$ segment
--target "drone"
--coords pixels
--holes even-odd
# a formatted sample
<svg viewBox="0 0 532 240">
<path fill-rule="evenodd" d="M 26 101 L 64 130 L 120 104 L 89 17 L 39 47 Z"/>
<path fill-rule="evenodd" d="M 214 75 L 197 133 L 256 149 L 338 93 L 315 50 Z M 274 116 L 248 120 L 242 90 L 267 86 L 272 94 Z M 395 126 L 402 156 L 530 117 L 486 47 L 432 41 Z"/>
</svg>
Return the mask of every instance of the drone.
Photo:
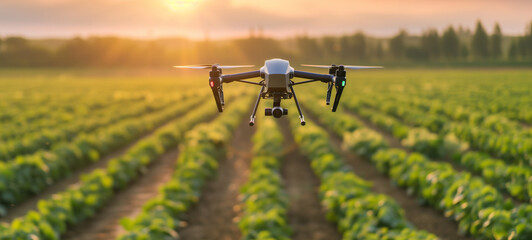
<svg viewBox="0 0 532 240">
<path fill-rule="evenodd" d="M 299 113 L 300 124 L 304 127 L 305 121 L 298 101 L 293 86 L 303 84 L 319 81 L 327 84 L 326 104 L 330 105 L 331 94 L 334 86 L 336 92 L 332 108 L 332 112 L 336 112 L 343 90 L 346 85 L 346 69 L 364 69 L 383 68 L 380 66 L 373 66 L 325 65 L 313 65 L 303 64 L 300 66 L 329 69 L 329 74 L 321 74 L 294 70 L 290 65 L 289 61 L 281 59 L 271 59 L 265 61 L 264 66 L 260 70 L 222 75 L 222 69 L 229 69 L 253 67 L 255 65 L 242 65 L 224 66 L 217 64 L 203 64 L 197 65 L 175 66 L 175 68 L 186 69 L 211 69 L 209 73 L 209 85 L 212 91 L 219 112 L 223 112 L 224 104 L 223 83 L 239 82 L 261 86 L 249 123 L 250 127 L 255 124 L 255 118 L 260 99 L 273 99 L 273 106 L 270 108 L 265 108 L 265 115 L 279 118 L 288 114 L 288 109 L 281 107 L 281 100 L 293 98 Z M 257 82 L 244 80 L 261 77 L 261 81 Z M 308 79 L 308 80 L 296 82 L 291 79 L 296 78 Z"/>
</svg>

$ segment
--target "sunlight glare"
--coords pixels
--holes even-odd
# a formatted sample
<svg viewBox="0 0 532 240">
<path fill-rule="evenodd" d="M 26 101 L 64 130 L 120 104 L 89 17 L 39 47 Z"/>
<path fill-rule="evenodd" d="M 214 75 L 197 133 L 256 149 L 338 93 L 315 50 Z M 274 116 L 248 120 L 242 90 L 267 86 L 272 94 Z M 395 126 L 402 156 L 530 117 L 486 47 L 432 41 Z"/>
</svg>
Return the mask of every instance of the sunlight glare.
<svg viewBox="0 0 532 240">
<path fill-rule="evenodd" d="M 185 12 L 193 9 L 203 0 L 166 0 L 167 5 L 173 10 L 176 11 Z"/>
</svg>

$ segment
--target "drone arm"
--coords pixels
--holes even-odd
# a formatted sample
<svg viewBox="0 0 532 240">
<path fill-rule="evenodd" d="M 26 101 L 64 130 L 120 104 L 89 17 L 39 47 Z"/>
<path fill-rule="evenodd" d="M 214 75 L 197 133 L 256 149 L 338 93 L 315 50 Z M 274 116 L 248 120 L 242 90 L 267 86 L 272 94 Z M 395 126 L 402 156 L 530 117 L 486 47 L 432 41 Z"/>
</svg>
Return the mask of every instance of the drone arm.
<svg viewBox="0 0 532 240">
<path fill-rule="evenodd" d="M 291 84 L 291 86 L 296 85 L 309 83 L 318 81 L 322 81 L 320 80 L 312 79 L 314 80 L 310 80 L 298 82 L 291 82 L 290 86 Z"/>
<path fill-rule="evenodd" d="M 257 82 L 259 83 L 255 82 L 248 81 L 242 80 L 235 80 L 235 81 L 244 83 L 256 85 L 262 86 L 265 84 L 262 82 Z"/>
<path fill-rule="evenodd" d="M 301 71 L 294 71 L 294 77 L 304 78 L 307 79 L 318 80 L 324 82 L 334 82 L 334 75 L 322 74 L 313 73 Z"/>
<path fill-rule="evenodd" d="M 249 71 L 251 72 L 246 72 L 234 74 L 224 75 L 221 76 L 223 84 L 224 83 L 229 83 L 234 81 L 238 81 L 243 79 L 247 79 L 251 78 L 260 77 L 260 71 Z"/>
</svg>

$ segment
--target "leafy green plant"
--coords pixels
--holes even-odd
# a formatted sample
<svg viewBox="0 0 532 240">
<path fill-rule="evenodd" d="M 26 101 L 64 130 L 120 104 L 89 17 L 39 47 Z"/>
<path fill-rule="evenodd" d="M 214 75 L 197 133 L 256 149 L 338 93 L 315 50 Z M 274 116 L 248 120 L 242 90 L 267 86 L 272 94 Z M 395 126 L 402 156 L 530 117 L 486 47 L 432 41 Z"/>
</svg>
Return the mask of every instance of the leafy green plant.
<svg viewBox="0 0 532 240">
<path fill-rule="evenodd" d="M 376 152 L 380 149 L 389 147 L 385 141 L 380 134 L 372 130 L 366 128 L 362 128 L 351 133 L 348 132 L 344 134 L 344 145 L 359 155 L 366 157 L 370 157 Z"/>
<path fill-rule="evenodd" d="M 263 118 L 258 126 L 258 129 L 253 138 L 254 146 L 253 150 L 254 158 L 252 159 L 251 170 L 248 182 L 241 188 L 241 195 L 243 210 L 238 225 L 242 233 L 242 239 L 250 240 L 261 239 L 290 239 L 291 230 L 288 224 L 287 215 L 288 197 L 283 188 L 280 172 L 281 153 L 280 149 L 283 149 L 283 137 L 275 121 L 269 118 Z"/>
<path fill-rule="evenodd" d="M 502 160 L 490 158 L 488 155 L 475 152 L 469 152 L 465 154 L 458 160 L 461 164 L 474 173 L 480 174 L 486 182 L 488 182 L 498 188 L 504 190 L 510 194 L 510 195 L 522 200 L 530 201 L 532 194 L 530 186 L 531 186 L 532 168 L 525 166 L 508 165 Z"/>
<path fill-rule="evenodd" d="M 345 164 L 329 141 L 322 139 L 329 139 L 328 135 L 320 128 L 310 124 L 304 127 L 299 127 L 297 119 L 293 119 L 291 123 L 296 142 L 300 147 L 301 152 L 310 159 L 313 170 L 320 179 L 320 196 L 321 202 L 327 213 L 327 219 L 337 223 L 339 231 L 343 234 L 343 239 L 392 239 L 396 238 L 421 237 L 425 239 L 437 239 L 437 237 L 424 231 L 414 230 L 404 217 L 404 212 L 396 202 L 388 196 L 371 193 L 371 183 L 365 181 L 356 176 Z M 382 139 L 376 140 L 378 134 L 363 128 L 351 134 L 347 134 L 353 141 L 345 145 L 350 146 L 362 153 L 370 155 L 379 149 L 386 147 Z M 326 124 L 325 118 L 320 118 Z M 361 141 L 355 138 L 361 136 Z"/>
<path fill-rule="evenodd" d="M 458 172 L 448 163 L 430 161 L 427 157 L 418 153 L 408 154 L 404 151 L 399 149 L 388 149 L 384 145 L 379 151 L 371 155 L 371 161 L 377 165 L 378 169 L 391 177 L 397 185 L 407 188 L 408 193 L 418 196 L 423 202 L 443 211 L 446 216 L 451 218 L 459 223 L 459 230 L 477 237 L 489 239 L 527 239 L 531 236 L 532 230 L 531 208 L 526 204 L 517 207 L 509 200 L 505 201 L 501 193 L 478 177 L 473 177 L 468 173 Z M 366 142 L 380 141 L 381 137 L 376 134 L 345 134 L 350 138 L 343 141 L 348 146 L 358 146 L 351 148 L 358 154 L 363 156 L 367 151 L 356 152 Z M 493 213 L 490 218 L 485 215 L 487 209 L 494 209 Z M 400 111 L 388 107 L 388 110 L 400 115 Z M 433 138 L 427 138 L 434 140 L 439 138 Z M 413 143 L 419 142 L 413 139 Z"/>
<path fill-rule="evenodd" d="M 96 210 L 102 206 L 113 194 L 117 190 L 124 187 L 128 183 L 140 176 L 141 171 L 165 151 L 173 147 L 183 140 L 183 134 L 193 126 L 208 119 L 214 114 L 209 104 L 204 104 L 183 117 L 173 121 L 163 128 L 158 130 L 151 136 L 135 144 L 125 155 L 111 160 L 105 170 L 97 170 L 82 178 L 80 183 L 45 200 L 40 200 L 38 211 L 29 212 L 26 216 L 15 219 L 9 226 L 3 227 L 8 230 L 0 232 L 0 239 L 30 239 L 34 238 L 45 239 L 59 239 L 60 235 L 65 232 L 67 226 L 75 224 L 95 214 Z M 197 167 L 190 171 L 204 172 L 206 168 Z M 156 236 L 160 236 L 164 230 L 160 228 L 154 231 Z M 168 142 L 172 138 L 175 142 Z"/>
<path fill-rule="evenodd" d="M 502 196 L 496 189 L 485 183 L 480 178 L 473 177 L 469 174 L 456 172 L 449 164 L 429 161 L 422 155 L 414 153 L 410 155 L 400 149 L 380 150 L 371 160 L 384 168 L 379 168 L 384 171 L 400 186 L 407 187 L 412 194 L 416 194 L 427 203 L 443 211 L 445 215 L 458 222 L 460 231 L 479 237 L 505 239 L 512 236 L 516 239 L 527 239 L 532 232 L 531 223 L 532 209 L 527 204 L 516 207 L 509 201 L 504 201 Z M 497 218 L 486 218 L 489 209 L 500 213 Z"/>
<path fill-rule="evenodd" d="M 5 163 L 0 163 L 0 213 L 7 211 L 4 206 L 18 203 L 26 199 L 30 196 L 40 192 L 54 182 L 67 176 L 75 169 L 77 169 L 91 162 L 97 161 L 101 155 L 106 154 L 132 141 L 137 138 L 142 134 L 150 131 L 181 114 L 182 114 L 198 104 L 201 99 L 197 99 L 184 102 L 180 105 L 166 109 L 160 112 L 142 117 L 138 119 L 134 119 L 112 125 L 93 134 L 81 135 L 71 143 L 61 145 L 49 152 L 43 152 L 18 158 L 11 162 Z"/>
<path fill-rule="evenodd" d="M 202 187 L 208 178 L 213 175 L 218 166 L 217 159 L 223 156 L 225 147 L 246 110 L 252 99 L 247 96 L 242 103 L 228 108 L 226 113 L 209 124 L 200 125 L 187 132 L 178 161 L 177 167 L 170 181 L 161 188 L 158 196 L 150 200 L 144 205 L 141 213 L 133 219 L 122 219 L 121 224 L 127 232 L 117 238 L 119 239 L 175 239 L 179 237 L 177 233 L 181 216 L 194 204 L 198 202 Z M 198 116 L 209 115 L 205 110 L 212 112 L 212 108 L 204 108 Z M 193 124 L 181 129 L 184 130 L 190 128 Z"/>
<path fill-rule="evenodd" d="M 122 121 L 141 116 L 146 114 L 155 113 L 174 105 L 177 101 L 164 101 L 160 102 L 148 102 L 137 105 L 133 107 L 125 108 L 118 106 L 108 109 L 104 115 L 96 115 L 73 124 L 60 127 L 60 126 L 52 130 L 47 130 L 27 136 L 21 139 L 14 139 L 6 142 L 0 145 L 0 160 L 5 161 L 12 161 L 15 157 L 30 154 L 39 151 L 49 150 L 67 142 L 72 141 L 82 133 L 86 134 L 91 132 L 100 130 Z"/>
</svg>

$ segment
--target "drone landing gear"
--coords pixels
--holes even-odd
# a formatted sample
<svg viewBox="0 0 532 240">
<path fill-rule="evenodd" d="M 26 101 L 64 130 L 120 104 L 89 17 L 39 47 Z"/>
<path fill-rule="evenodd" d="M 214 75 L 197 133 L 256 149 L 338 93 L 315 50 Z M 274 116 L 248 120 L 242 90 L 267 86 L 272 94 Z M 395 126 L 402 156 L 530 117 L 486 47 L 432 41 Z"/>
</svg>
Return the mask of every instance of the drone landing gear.
<svg viewBox="0 0 532 240">
<path fill-rule="evenodd" d="M 333 83 L 328 83 L 327 93 L 326 98 L 326 105 L 330 105 L 330 101 L 331 97 L 332 89 L 334 85 Z"/>
<path fill-rule="evenodd" d="M 280 105 L 282 97 L 281 95 L 276 95 L 272 97 L 274 97 L 273 106 L 272 108 L 266 108 L 265 111 L 265 115 L 268 116 L 272 116 L 276 118 L 279 118 L 283 116 L 288 114 L 288 109 L 282 108 Z M 254 106 L 251 117 L 250 118 L 249 124 L 250 126 L 254 126 L 255 122 L 255 118 L 258 106 L 263 95 L 264 86 L 262 86 L 261 91 L 260 91 Z M 299 104 L 299 103 L 295 94 L 292 86 L 290 86 L 292 93 L 295 102 L 299 113 L 300 123 L 303 127 L 306 123 Z"/>
<path fill-rule="evenodd" d="M 304 119 L 304 116 L 303 115 L 298 101 L 294 90 L 292 86 L 293 85 L 290 85 L 290 89 L 293 95 L 294 100 L 296 104 L 299 114 L 300 122 L 300 123 L 303 127 L 306 123 Z"/>
<path fill-rule="evenodd" d="M 254 126 L 255 119 L 256 113 L 261 97 L 262 93 L 264 89 L 264 86 L 262 86 L 257 99 L 255 105 L 253 109 L 252 115 L 251 115 L 249 124 L 250 126 Z"/>
</svg>

